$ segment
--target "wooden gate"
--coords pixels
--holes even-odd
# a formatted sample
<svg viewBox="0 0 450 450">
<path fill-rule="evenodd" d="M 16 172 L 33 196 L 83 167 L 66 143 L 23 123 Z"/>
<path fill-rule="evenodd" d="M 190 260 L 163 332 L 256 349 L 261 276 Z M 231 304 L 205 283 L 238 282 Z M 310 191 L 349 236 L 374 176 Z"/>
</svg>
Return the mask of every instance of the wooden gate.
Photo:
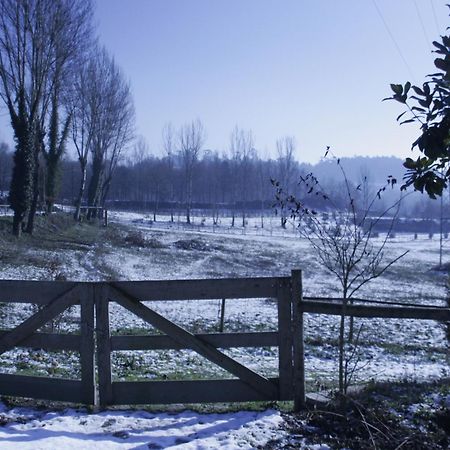
<svg viewBox="0 0 450 450">
<path fill-rule="evenodd" d="M 101 406 L 124 404 L 151 404 L 249 401 L 266 400 L 293 400 L 293 344 L 291 287 L 291 278 L 254 278 L 250 279 L 233 279 L 121 282 L 99 284 L 95 288 L 97 331 L 97 353 L 99 384 L 99 398 Z M 272 332 L 194 334 L 174 323 L 143 303 L 154 301 L 224 299 L 274 298 L 278 302 L 278 331 Z M 205 380 L 112 382 L 111 369 L 111 352 L 119 350 L 153 350 L 157 349 L 190 349 L 234 375 L 235 379 Z M 269 379 L 237 362 L 219 349 L 234 347 L 258 347 L 277 346 L 279 350 L 279 377 Z M 127 336 L 110 336 L 109 308 L 110 302 L 115 302 L 157 329 L 165 335 Z"/>
<path fill-rule="evenodd" d="M 0 280 L 0 302 L 37 304 L 40 310 L 13 329 L 0 331 L 0 354 L 18 347 L 40 348 L 51 351 L 66 350 L 80 352 L 81 379 L 69 379 L 11 374 L 0 374 L 0 395 L 18 396 L 98 405 L 187 403 L 286 400 L 304 397 L 303 358 L 297 347 L 302 340 L 293 340 L 293 335 L 303 329 L 297 327 L 295 297 L 301 294 L 301 285 L 293 289 L 294 277 L 199 280 L 112 282 L 85 283 L 80 282 L 9 281 Z M 182 300 L 234 299 L 238 301 L 252 298 L 274 298 L 277 303 L 277 331 L 194 334 L 164 317 L 143 302 Z M 235 378 L 206 380 L 112 382 L 111 352 L 125 350 L 155 350 L 159 349 L 190 349 L 230 373 Z M 254 371 L 228 356 L 221 349 L 237 347 L 267 347 L 278 347 L 278 377 L 268 378 Z M 109 307 L 111 302 L 117 303 L 164 334 L 138 336 L 117 336 L 110 333 Z M 44 333 L 37 330 L 73 305 L 80 305 L 80 325 L 78 334 Z"/>
<path fill-rule="evenodd" d="M 95 404 L 94 363 L 94 316 L 93 285 L 85 283 L 28 281 L 0 281 L 0 302 L 15 303 L 30 303 L 38 305 L 38 311 L 19 325 L 11 330 L 0 332 L 0 354 L 18 347 L 42 348 L 48 350 L 68 350 L 80 352 L 81 374 L 81 379 L 77 380 L 46 377 L 28 376 L 12 374 L 0 374 L 0 394 L 5 395 L 27 397 L 90 404 Z M 62 334 L 37 332 L 37 330 L 73 305 L 80 305 L 80 328 L 78 334 Z"/>
</svg>

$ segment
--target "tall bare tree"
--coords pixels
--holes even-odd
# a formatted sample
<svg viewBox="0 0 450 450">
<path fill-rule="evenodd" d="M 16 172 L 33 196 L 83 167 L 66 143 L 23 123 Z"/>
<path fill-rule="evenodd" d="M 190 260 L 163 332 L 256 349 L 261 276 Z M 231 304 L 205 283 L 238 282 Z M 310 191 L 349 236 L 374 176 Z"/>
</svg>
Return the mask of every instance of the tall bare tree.
<svg viewBox="0 0 450 450">
<path fill-rule="evenodd" d="M 92 160 L 92 169 L 88 189 L 88 205 L 92 207 L 98 207 L 103 205 L 109 190 L 111 180 L 122 152 L 132 139 L 134 131 L 134 108 L 129 84 L 125 81 L 122 72 L 104 48 L 97 51 L 89 73 L 91 80 L 90 90 L 87 95 L 88 102 L 80 107 L 87 109 L 87 125 L 89 140 L 89 144 L 86 150 L 90 152 Z"/>
<path fill-rule="evenodd" d="M 74 80 L 74 87 L 71 92 L 72 94 L 70 98 L 72 121 L 72 139 L 76 149 L 81 172 L 80 183 L 77 196 L 75 200 L 75 212 L 74 216 L 75 220 L 79 220 L 82 202 L 86 190 L 88 159 L 94 136 L 96 129 L 98 115 L 99 116 L 102 104 L 102 100 L 100 95 L 98 95 L 99 84 L 97 63 L 94 52 L 89 63 L 78 71 Z"/>
<path fill-rule="evenodd" d="M 294 154 L 296 145 L 294 137 L 286 136 L 276 141 L 277 155 L 278 155 L 277 162 L 278 179 L 283 187 L 284 185 L 288 191 L 292 193 L 292 187 L 295 171 L 295 159 Z M 286 228 L 287 218 L 288 213 L 285 208 L 280 208 L 280 219 L 282 228 Z"/>
<path fill-rule="evenodd" d="M 194 170 L 197 164 L 205 138 L 205 131 L 202 122 L 198 119 L 181 127 L 178 137 L 179 139 L 179 150 L 184 172 L 185 180 L 185 195 L 186 217 L 186 222 L 191 224 L 191 208 L 192 204 L 193 182 Z"/>
<path fill-rule="evenodd" d="M 30 208 L 28 231 L 32 232 L 35 205 L 37 200 L 39 154 L 43 148 L 46 118 L 51 117 L 48 113 L 51 104 L 59 95 L 59 81 L 66 66 L 74 54 L 85 26 L 80 26 L 79 20 L 89 20 L 92 14 L 79 13 L 90 9 L 90 0 L 20 0 L 0 0 L 0 95 L 7 107 L 10 117 L 16 144 L 10 194 L 10 203 L 14 212 L 13 233 L 19 236 L 26 216 Z"/>
<path fill-rule="evenodd" d="M 166 172 L 169 178 L 167 181 L 169 193 L 170 211 L 171 218 L 171 222 L 174 222 L 174 202 L 175 196 L 174 173 L 175 153 L 174 130 L 172 124 L 169 122 L 164 125 L 162 132 L 162 138 L 163 146 L 165 154 L 166 168 Z"/>
<path fill-rule="evenodd" d="M 68 1 L 60 11 L 59 24 L 59 37 L 55 41 L 54 51 L 55 59 L 55 67 L 51 74 L 49 91 L 50 97 L 50 105 L 48 113 L 43 116 L 44 129 L 47 138 L 42 147 L 44 157 L 46 165 L 45 178 L 45 199 L 47 211 L 51 211 L 59 190 L 61 160 L 65 150 L 66 141 L 70 133 L 70 126 L 73 113 L 70 100 L 78 68 L 87 64 L 93 42 L 92 15 L 92 7 L 91 0 L 79 0 L 75 2 Z"/>
<path fill-rule="evenodd" d="M 241 200 L 242 226 L 246 227 L 246 214 L 248 195 L 248 188 L 249 172 L 251 168 L 251 162 L 255 154 L 254 144 L 252 132 L 251 130 L 246 131 L 236 126 L 233 130 L 230 137 L 230 152 L 235 170 L 235 179 L 231 181 L 235 184 L 235 189 L 239 189 Z M 233 218 L 233 226 L 234 224 L 234 216 Z"/>
</svg>

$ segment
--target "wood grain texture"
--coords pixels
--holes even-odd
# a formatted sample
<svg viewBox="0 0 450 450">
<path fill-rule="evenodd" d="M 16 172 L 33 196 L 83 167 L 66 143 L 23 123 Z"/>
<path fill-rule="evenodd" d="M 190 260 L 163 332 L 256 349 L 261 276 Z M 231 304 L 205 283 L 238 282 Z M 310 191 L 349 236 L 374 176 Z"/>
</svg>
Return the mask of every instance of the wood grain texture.
<svg viewBox="0 0 450 450">
<path fill-rule="evenodd" d="M 84 285 L 81 289 L 81 297 L 80 302 L 81 306 L 80 331 L 81 335 L 80 338 L 81 342 L 80 353 L 82 391 L 82 403 L 91 405 L 95 405 L 95 338 L 95 318 L 94 285 Z"/>
<path fill-rule="evenodd" d="M 293 359 L 294 381 L 294 411 L 298 411 L 306 407 L 305 388 L 305 356 L 304 333 L 304 321 L 302 309 L 303 299 L 302 272 L 299 270 L 292 270 L 292 293 L 293 315 L 293 343 L 294 355 Z"/>
<path fill-rule="evenodd" d="M 450 309 L 446 308 L 426 307 L 410 307 L 380 306 L 347 304 L 345 316 L 376 318 L 374 317 L 387 318 L 410 319 L 427 320 L 450 321 Z M 312 313 L 332 315 L 342 315 L 342 305 L 335 303 L 308 301 L 302 301 L 301 310 L 306 313 Z"/>
<path fill-rule="evenodd" d="M 251 388 L 241 380 L 197 380 L 195 381 L 154 381 L 132 382 L 115 382 L 112 384 L 113 394 L 113 404 L 117 405 L 140 404 L 158 404 L 191 403 L 236 402 L 278 400 L 277 396 L 269 398 L 264 394 L 258 392 Z M 274 378 L 269 381 L 274 385 L 278 385 L 278 379 Z"/>
<path fill-rule="evenodd" d="M 49 303 L 53 299 L 62 295 L 80 283 L 60 281 L 34 281 L 12 280 L 0 280 L 0 302 L 34 303 L 36 304 L 43 305 Z"/>
<path fill-rule="evenodd" d="M 292 318 L 291 284 L 284 280 L 279 283 L 278 300 L 278 327 L 279 363 L 280 393 L 280 398 L 284 400 L 292 399 L 293 385 L 293 341 Z"/>
<path fill-rule="evenodd" d="M 275 297 L 278 282 L 278 278 L 271 278 L 255 278 L 221 279 L 181 280 L 165 281 L 149 281 L 115 282 L 111 283 L 111 287 L 116 287 L 127 292 L 133 297 L 142 301 L 159 300 L 213 299 L 229 299 L 248 298 Z"/>
<path fill-rule="evenodd" d="M 94 286 L 95 305 L 96 313 L 96 327 L 97 349 L 98 386 L 99 394 L 98 402 L 100 406 L 104 407 L 112 403 L 112 392 L 111 383 L 112 379 L 111 368 L 111 346 L 109 320 L 109 301 L 108 296 L 109 290 L 107 284 L 101 283 Z"/>
<path fill-rule="evenodd" d="M 195 334 L 196 337 L 218 348 L 256 347 L 263 347 L 278 346 L 278 332 L 249 332 L 247 333 L 223 333 Z M 111 336 L 111 348 L 113 351 L 122 350 L 159 350 L 174 349 L 178 350 L 189 348 L 186 344 L 178 343 L 168 336 L 164 335 L 149 335 L 145 336 L 133 335 L 125 335 L 121 336 Z"/>
<path fill-rule="evenodd" d="M 82 383 L 78 380 L 55 379 L 40 377 L 16 375 L 14 374 L 0 374 L 0 394 L 3 395 L 60 401 L 64 401 L 78 403 L 82 403 Z"/>
</svg>

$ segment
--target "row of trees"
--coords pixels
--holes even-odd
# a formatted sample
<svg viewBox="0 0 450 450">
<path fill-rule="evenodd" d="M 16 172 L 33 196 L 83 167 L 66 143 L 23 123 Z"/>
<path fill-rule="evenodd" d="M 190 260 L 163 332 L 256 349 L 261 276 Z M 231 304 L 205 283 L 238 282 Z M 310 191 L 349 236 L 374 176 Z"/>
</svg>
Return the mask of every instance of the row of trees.
<svg viewBox="0 0 450 450">
<path fill-rule="evenodd" d="M 115 61 L 97 42 L 92 21 L 93 9 L 92 0 L 0 0 L 0 95 L 9 114 L 15 142 L 15 148 L 9 196 L 10 205 L 14 212 L 13 233 L 19 237 L 22 230 L 33 233 L 35 215 L 40 201 L 50 211 L 58 194 L 61 170 L 61 162 L 70 136 L 76 148 L 82 180 L 79 188 L 78 206 L 86 188 L 86 166 L 91 163 L 88 200 L 90 205 L 96 206 L 105 198 L 121 152 L 132 137 L 134 113 L 130 89 Z"/>
<path fill-rule="evenodd" d="M 169 123 L 162 130 L 164 154 L 161 158 L 151 155 L 144 139 L 138 139 L 133 152 L 125 162 L 117 167 L 117 175 L 111 184 L 111 198 L 121 203 L 122 207 L 126 203 L 135 208 L 153 208 L 154 219 L 161 208 L 168 211 L 174 221 L 175 210 L 183 207 L 187 224 L 191 222 L 191 211 L 194 206 L 210 209 L 215 223 L 218 223 L 219 211 L 230 210 L 232 226 L 239 224 L 246 226 L 248 212 L 258 210 L 264 211 L 271 207 L 274 201 L 274 191 L 270 182 L 271 178 L 281 179 L 294 190 L 299 176 L 304 172 L 301 165 L 295 158 L 295 140 L 291 137 L 285 137 L 277 141 L 277 158 L 273 160 L 266 160 L 261 157 L 255 147 L 252 132 L 236 127 L 231 131 L 228 151 L 223 154 L 204 148 L 205 132 L 203 125 L 198 119 L 176 129 Z M 285 213 L 281 218 L 282 227 L 286 227 L 287 217 Z M 72 193 L 68 192 L 66 197 L 70 197 Z"/>
</svg>

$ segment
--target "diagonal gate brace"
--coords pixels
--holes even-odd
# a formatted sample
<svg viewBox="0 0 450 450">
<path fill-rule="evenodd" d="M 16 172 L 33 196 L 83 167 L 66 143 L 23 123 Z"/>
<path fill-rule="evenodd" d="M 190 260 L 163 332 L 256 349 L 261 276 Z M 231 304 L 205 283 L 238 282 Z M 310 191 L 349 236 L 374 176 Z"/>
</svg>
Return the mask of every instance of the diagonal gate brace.
<svg viewBox="0 0 450 450">
<path fill-rule="evenodd" d="M 40 310 L 27 319 L 17 327 L 6 333 L 0 338 L 0 354 L 1 354 L 11 349 L 22 341 L 33 332 L 65 310 L 70 306 L 78 302 L 77 287 L 72 287 L 53 299 Z"/>
<path fill-rule="evenodd" d="M 149 308 L 122 289 L 115 286 L 111 285 L 115 293 L 114 300 L 119 304 L 169 336 L 176 342 L 182 345 L 186 345 L 197 353 L 223 368 L 237 377 L 248 385 L 254 390 L 270 399 L 278 398 L 278 387 L 266 378 L 239 363 L 220 351 L 215 347 L 202 339 L 170 321 L 156 312 Z"/>
</svg>

